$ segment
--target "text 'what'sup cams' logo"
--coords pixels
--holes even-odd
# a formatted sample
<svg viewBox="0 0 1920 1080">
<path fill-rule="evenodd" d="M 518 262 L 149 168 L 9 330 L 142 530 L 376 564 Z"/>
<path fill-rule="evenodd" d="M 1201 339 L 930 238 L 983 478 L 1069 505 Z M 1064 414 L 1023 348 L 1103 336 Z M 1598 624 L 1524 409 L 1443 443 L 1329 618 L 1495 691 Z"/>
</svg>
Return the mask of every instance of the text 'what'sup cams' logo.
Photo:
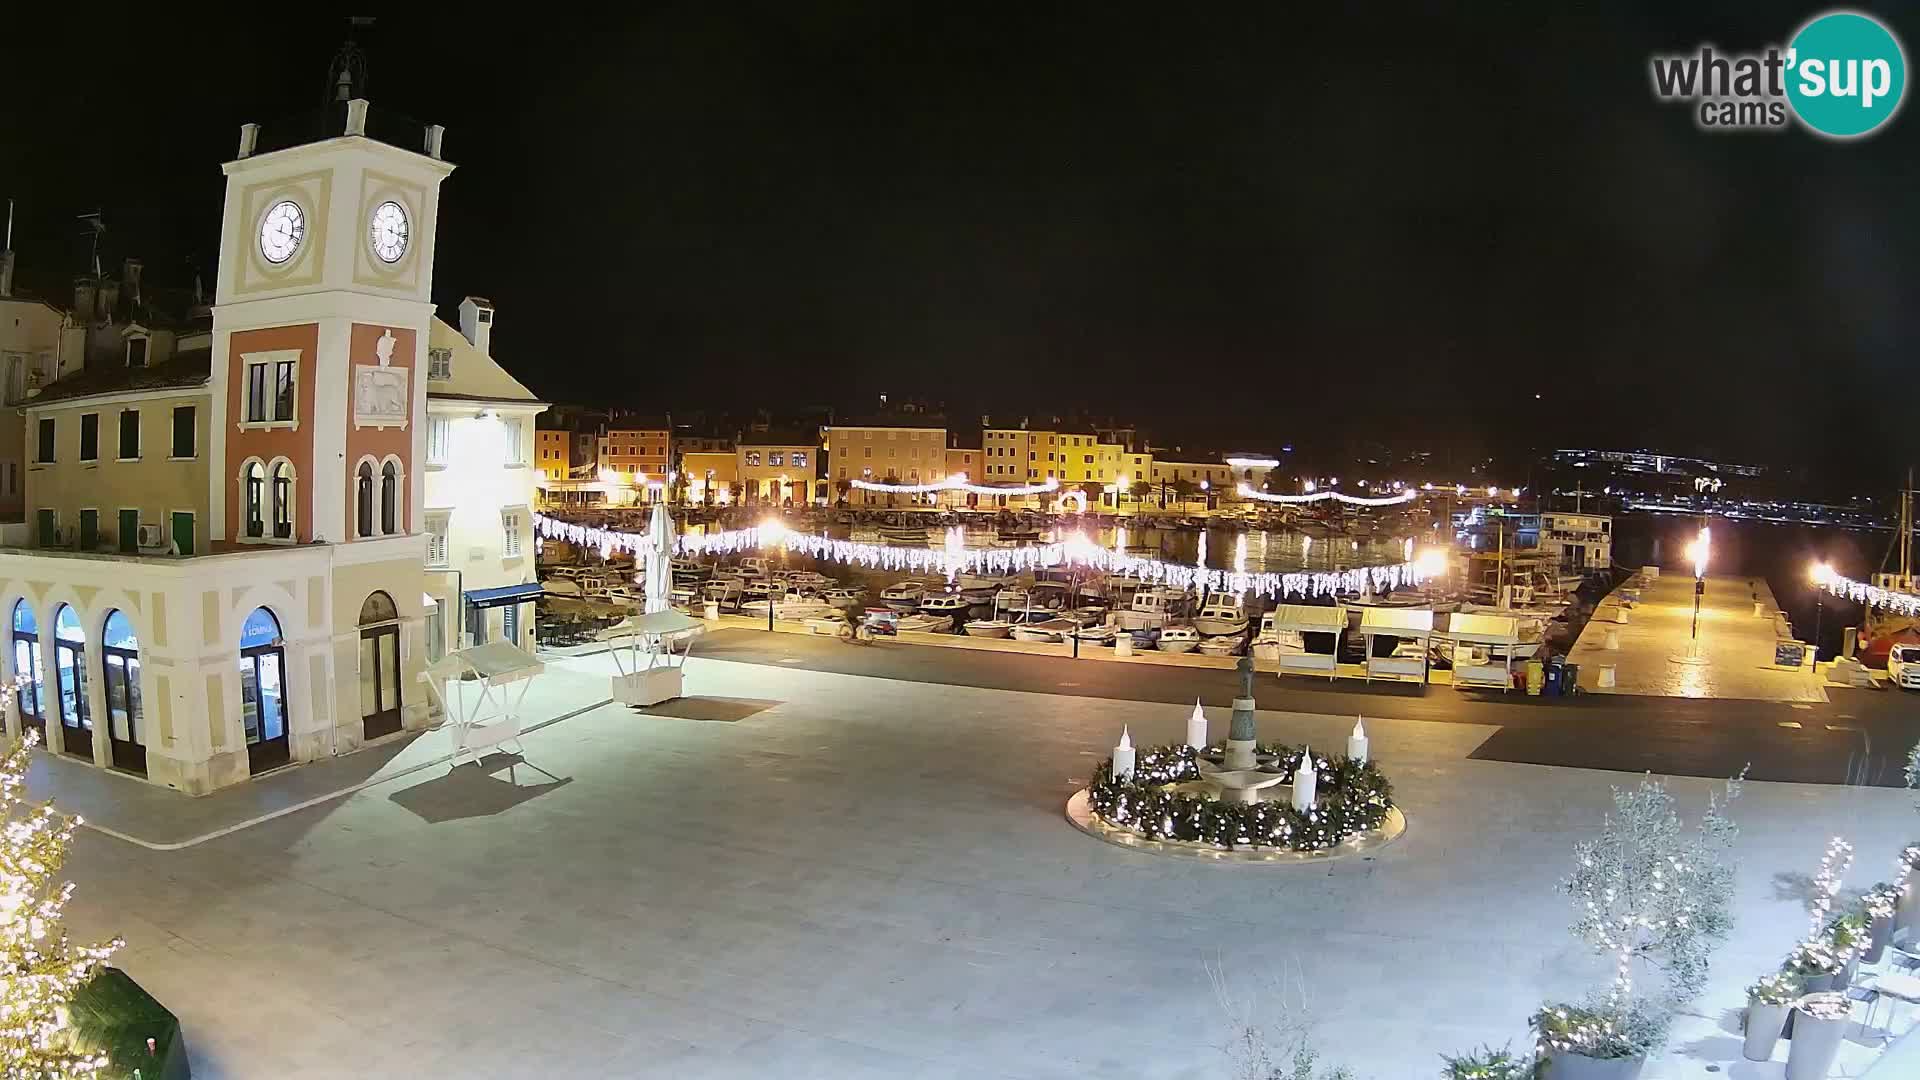
<svg viewBox="0 0 1920 1080">
<path fill-rule="evenodd" d="M 1905 56 L 1899 41 L 1887 26 L 1871 16 L 1851 11 L 1833 11 L 1813 17 L 1796 32 L 1786 47 L 1771 45 L 1756 53 L 1727 53 L 1707 44 L 1687 54 L 1657 55 L 1650 60 L 1652 87 L 1659 100 L 1687 102 L 1698 128 L 1709 131 L 1783 130 L 1793 118 L 1816 135 L 1836 139 L 1858 138 L 1878 132 L 1900 110 L 1905 88 Z"/>
</svg>

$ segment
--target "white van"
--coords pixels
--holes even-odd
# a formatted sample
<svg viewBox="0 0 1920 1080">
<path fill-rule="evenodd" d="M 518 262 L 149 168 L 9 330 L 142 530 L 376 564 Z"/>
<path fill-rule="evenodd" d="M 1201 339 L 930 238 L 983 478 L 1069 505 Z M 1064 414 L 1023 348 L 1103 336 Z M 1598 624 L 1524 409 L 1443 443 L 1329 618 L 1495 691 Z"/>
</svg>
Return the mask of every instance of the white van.
<svg viewBox="0 0 1920 1080">
<path fill-rule="evenodd" d="M 1893 680 L 1900 688 L 1910 690 L 1920 690 L 1920 644 L 1895 644 L 1890 650 L 1888 658 L 1888 671 Z"/>
</svg>

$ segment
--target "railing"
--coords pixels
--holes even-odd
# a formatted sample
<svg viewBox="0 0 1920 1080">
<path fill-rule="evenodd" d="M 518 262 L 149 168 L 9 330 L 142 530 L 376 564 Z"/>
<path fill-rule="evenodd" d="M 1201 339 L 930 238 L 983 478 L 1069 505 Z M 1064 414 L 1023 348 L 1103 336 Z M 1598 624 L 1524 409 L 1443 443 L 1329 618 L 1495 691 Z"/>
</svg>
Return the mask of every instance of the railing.
<svg viewBox="0 0 1920 1080">
<path fill-rule="evenodd" d="M 255 155 L 318 142 L 347 134 L 349 107 L 348 102 L 332 102 L 321 108 L 284 117 L 259 125 L 253 149 Z M 429 126 L 397 111 L 368 105 L 364 122 L 364 137 L 418 153 L 427 153 Z"/>
</svg>

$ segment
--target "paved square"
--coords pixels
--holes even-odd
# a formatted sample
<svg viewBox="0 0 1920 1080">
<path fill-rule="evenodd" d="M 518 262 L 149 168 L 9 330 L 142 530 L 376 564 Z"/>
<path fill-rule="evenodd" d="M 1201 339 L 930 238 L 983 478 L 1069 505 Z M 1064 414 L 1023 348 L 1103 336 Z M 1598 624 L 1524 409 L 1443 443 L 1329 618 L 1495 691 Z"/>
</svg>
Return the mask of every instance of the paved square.
<svg viewBox="0 0 1920 1080">
<path fill-rule="evenodd" d="M 1061 807 L 1127 722 L 1140 744 L 1178 739 L 1186 708 L 914 683 L 694 659 L 687 686 L 706 703 L 644 715 L 605 706 L 529 734 L 525 764 L 485 775 L 429 766 L 202 844 L 160 852 L 84 831 L 68 868 L 80 887 L 69 909 L 77 935 L 124 934 L 123 966 L 181 1015 L 198 1077 L 622 1075 L 685 1078 L 1221 1077 L 1225 1024 L 1202 965 L 1215 961 L 1240 985 L 1297 970 L 1309 988 L 1326 1057 L 1373 1077 L 1429 1076 L 1441 1051 L 1525 1040 L 1524 1016 L 1545 996 L 1574 994 L 1603 975 L 1565 932 L 1571 910 L 1555 889 L 1576 839 L 1596 830 L 1617 774 L 1467 760 L 1491 727 L 1370 719 L 1369 733 L 1410 820 L 1408 836 L 1373 860 L 1298 867 L 1215 866 L 1132 853 L 1077 833 Z M 1740 922 L 1699 1018 L 1672 1043 L 1703 1063 L 1739 1055 L 1724 1018 L 1753 976 L 1772 967 L 1805 927 L 1792 876 L 1811 873 L 1829 836 L 1843 832 L 1861 852 L 1850 887 L 1880 879 L 1920 828 L 1904 792 L 1754 783 L 1741 803 Z M 1262 713 L 1261 735 L 1338 748 L 1352 718 Z M 589 695 L 609 666 L 604 655 L 555 662 L 566 696 Z M 1691 810 L 1711 784 L 1676 781 Z M 1690 1062 L 1648 1076 L 1694 1076 Z"/>
</svg>

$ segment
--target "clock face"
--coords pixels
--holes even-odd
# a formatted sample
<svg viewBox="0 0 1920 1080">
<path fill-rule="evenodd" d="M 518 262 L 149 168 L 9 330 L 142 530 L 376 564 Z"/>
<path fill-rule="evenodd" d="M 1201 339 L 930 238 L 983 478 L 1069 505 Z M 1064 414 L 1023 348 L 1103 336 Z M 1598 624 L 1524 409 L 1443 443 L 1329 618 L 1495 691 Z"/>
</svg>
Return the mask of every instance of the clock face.
<svg viewBox="0 0 1920 1080">
<path fill-rule="evenodd" d="M 389 200 L 379 204 L 372 213 L 369 225 L 369 240 L 372 251 L 382 262 L 390 264 L 398 262 L 405 254 L 409 244 L 410 230 L 409 220 L 405 208 L 397 202 Z"/>
<path fill-rule="evenodd" d="M 259 242 L 261 254 L 270 264 L 281 265 L 292 259 L 304 241 L 305 231 L 304 212 L 298 204 L 290 200 L 282 200 L 271 206 L 260 225 Z"/>
</svg>

